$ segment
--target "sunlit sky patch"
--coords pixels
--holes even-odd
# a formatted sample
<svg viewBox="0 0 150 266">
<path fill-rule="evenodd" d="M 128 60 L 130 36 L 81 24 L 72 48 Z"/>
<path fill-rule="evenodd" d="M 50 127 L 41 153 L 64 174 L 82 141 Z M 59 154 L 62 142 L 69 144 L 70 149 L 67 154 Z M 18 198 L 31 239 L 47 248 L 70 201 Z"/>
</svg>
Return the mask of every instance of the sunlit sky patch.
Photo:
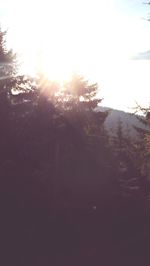
<svg viewBox="0 0 150 266">
<path fill-rule="evenodd" d="M 8 43 L 12 48 L 19 53 L 20 57 L 24 63 L 23 67 L 25 72 L 32 73 L 38 70 L 43 69 L 51 78 L 60 79 L 66 79 L 72 71 L 78 71 L 94 81 L 98 81 L 100 88 L 100 95 L 104 98 L 103 105 L 125 110 L 129 110 L 128 107 L 134 106 L 136 101 L 142 104 L 147 104 L 150 100 L 150 77 L 149 73 L 150 65 L 150 60 L 133 60 L 134 57 L 140 53 L 150 50 L 150 22 L 146 21 L 150 8 L 140 0 L 75 0 L 42 0 L 37 1 L 31 0 L 5 0 L 1 5 L 0 17 L 2 25 L 8 29 Z"/>
</svg>

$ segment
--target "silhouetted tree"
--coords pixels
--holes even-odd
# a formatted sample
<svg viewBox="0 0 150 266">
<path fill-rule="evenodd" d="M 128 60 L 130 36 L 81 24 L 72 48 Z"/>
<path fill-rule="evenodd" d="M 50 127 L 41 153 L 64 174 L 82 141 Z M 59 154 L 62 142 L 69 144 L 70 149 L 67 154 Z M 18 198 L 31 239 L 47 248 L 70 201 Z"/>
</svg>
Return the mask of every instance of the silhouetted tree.
<svg viewBox="0 0 150 266">
<path fill-rule="evenodd" d="M 142 189 L 140 184 L 141 182 L 141 177 L 138 165 L 139 165 L 139 156 L 136 149 L 137 145 L 137 142 L 130 139 L 130 135 L 128 134 L 124 135 L 124 129 L 121 122 L 119 120 L 116 136 L 111 139 L 112 151 L 114 155 L 114 157 L 116 161 L 116 167 L 118 171 L 117 176 L 119 188 L 118 187 L 118 192 L 120 192 L 121 197 L 124 196 L 132 199 L 139 198 L 142 194 Z"/>
<path fill-rule="evenodd" d="M 139 135 L 139 142 L 138 142 L 136 147 L 136 151 L 138 155 L 138 168 L 140 172 L 141 176 L 141 184 L 143 188 L 143 191 L 147 199 L 148 198 L 149 200 L 150 194 L 150 188 L 149 190 L 150 178 L 150 122 L 149 118 L 150 106 L 146 107 L 143 107 L 138 104 L 137 104 L 136 108 L 135 106 L 136 113 L 144 114 L 139 116 L 138 115 L 139 120 L 145 125 L 145 129 L 143 129 L 136 127 L 136 129 Z"/>
<path fill-rule="evenodd" d="M 5 76 L 11 76 L 15 73 L 16 69 L 14 68 L 16 68 L 15 63 L 16 65 L 16 56 L 13 52 L 12 50 L 8 50 L 7 48 L 6 41 L 6 37 L 7 31 L 2 31 L 1 27 L 0 30 L 0 76 L 4 77 Z"/>
</svg>

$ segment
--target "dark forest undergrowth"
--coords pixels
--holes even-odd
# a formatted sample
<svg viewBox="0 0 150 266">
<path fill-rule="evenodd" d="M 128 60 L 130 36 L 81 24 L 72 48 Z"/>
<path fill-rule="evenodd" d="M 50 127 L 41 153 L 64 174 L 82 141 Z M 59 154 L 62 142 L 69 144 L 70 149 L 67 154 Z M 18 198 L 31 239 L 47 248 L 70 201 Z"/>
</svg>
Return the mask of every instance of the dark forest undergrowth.
<svg viewBox="0 0 150 266">
<path fill-rule="evenodd" d="M 80 207 L 58 207 L 54 209 L 42 206 L 31 206 L 32 202 L 30 202 L 30 206 L 22 208 L 19 202 L 13 202 L 11 198 L 5 206 L 1 206 L 0 237 L 1 246 L 0 251 L 0 257 L 1 265 L 125 265 L 149 265 L 150 261 L 149 247 L 150 243 L 150 218 L 149 211 L 144 210 L 141 205 L 141 209 L 130 202 L 127 204 L 121 204 L 106 206 L 101 207 L 94 209 L 90 206 Z"/>
</svg>

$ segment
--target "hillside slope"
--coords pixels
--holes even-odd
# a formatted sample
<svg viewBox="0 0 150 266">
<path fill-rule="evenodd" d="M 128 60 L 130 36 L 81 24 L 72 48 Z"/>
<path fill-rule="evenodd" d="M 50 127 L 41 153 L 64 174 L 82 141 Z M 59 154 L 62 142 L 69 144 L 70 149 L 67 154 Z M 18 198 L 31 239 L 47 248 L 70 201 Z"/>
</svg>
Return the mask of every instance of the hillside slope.
<svg viewBox="0 0 150 266">
<path fill-rule="evenodd" d="M 105 128 L 110 136 L 116 136 L 119 123 L 122 127 L 122 132 L 124 136 L 127 136 L 133 140 L 138 139 L 139 135 L 136 130 L 135 127 L 138 127 L 142 129 L 150 129 L 150 127 L 149 127 L 145 125 L 139 120 L 137 115 L 133 114 L 118 110 L 112 109 L 105 107 L 99 107 L 98 106 L 97 111 L 109 111 L 109 113 L 106 119 L 104 124 Z"/>
</svg>

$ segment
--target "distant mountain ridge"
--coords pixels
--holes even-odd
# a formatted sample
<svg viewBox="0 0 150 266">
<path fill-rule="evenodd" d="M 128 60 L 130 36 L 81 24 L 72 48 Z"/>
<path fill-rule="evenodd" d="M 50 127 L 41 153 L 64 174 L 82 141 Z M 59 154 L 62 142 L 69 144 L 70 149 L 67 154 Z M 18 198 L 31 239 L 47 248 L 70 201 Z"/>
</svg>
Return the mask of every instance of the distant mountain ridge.
<svg viewBox="0 0 150 266">
<path fill-rule="evenodd" d="M 138 115 L 130 113 L 129 113 L 123 111 L 110 108 L 106 107 L 99 107 L 95 110 L 98 111 L 109 111 L 109 113 L 104 123 L 104 126 L 107 131 L 109 136 L 116 136 L 117 134 L 118 125 L 121 124 L 122 128 L 122 132 L 125 137 L 129 137 L 132 140 L 137 140 L 139 137 L 139 135 L 135 127 L 140 127 L 138 128 L 150 130 L 150 127 L 144 124 L 139 120 Z"/>
</svg>

